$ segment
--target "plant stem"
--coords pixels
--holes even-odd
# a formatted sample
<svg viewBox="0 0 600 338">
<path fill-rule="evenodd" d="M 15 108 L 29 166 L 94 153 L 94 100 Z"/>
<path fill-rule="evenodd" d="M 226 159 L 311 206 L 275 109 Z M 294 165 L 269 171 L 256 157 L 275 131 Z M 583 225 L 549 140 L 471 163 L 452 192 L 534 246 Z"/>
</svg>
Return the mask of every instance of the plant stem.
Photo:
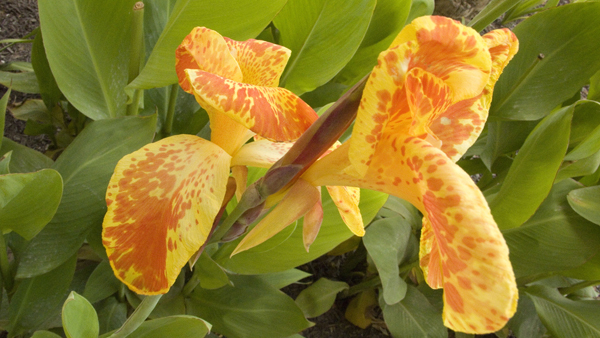
<svg viewBox="0 0 600 338">
<path fill-rule="evenodd" d="M 10 268 L 6 243 L 4 236 L 0 239 L 0 268 L 5 287 L 5 288 L 9 294 L 12 289 L 13 285 L 13 280 L 11 272 L 10 273 Z"/>
<path fill-rule="evenodd" d="M 165 123 L 163 126 L 163 134 L 166 136 L 170 136 L 172 132 L 175 108 L 177 99 L 178 91 L 179 84 L 177 83 L 170 86 L 170 89 L 168 105 L 165 121 Z"/>
<path fill-rule="evenodd" d="M 133 14 L 131 28 L 131 41 L 128 77 L 128 83 L 130 83 L 139 75 L 143 52 L 143 28 L 144 6 L 143 2 L 139 1 L 135 3 L 133 10 Z M 141 90 L 137 89 L 133 93 L 132 102 L 127 107 L 127 115 L 134 116 L 138 114 L 139 100 L 141 96 Z"/>
<path fill-rule="evenodd" d="M 341 298 L 347 298 L 354 295 L 367 290 L 376 288 L 381 285 L 381 280 L 378 275 L 373 275 L 364 281 L 358 284 L 351 287 L 347 290 L 341 293 Z"/>
<path fill-rule="evenodd" d="M 156 295 L 152 296 L 146 296 L 132 314 L 118 330 L 108 338 L 122 338 L 126 337 L 137 329 L 147 318 L 153 310 L 160 299 L 163 295 Z"/>
<path fill-rule="evenodd" d="M 566 295 L 570 294 L 587 287 L 593 286 L 600 285 L 600 280 L 596 280 L 592 281 L 584 281 L 573 285 L 569 287 L 567 287 L 559 288 L 558 290 L 562 295 Z"/>
<path fill-rule="evenodd" d="M 199 275 L 201 269 L 195 268 L 193 271 L 192 277 L 190 279 L 185 285 L 183 289 L 182 293 L 184 297 L 188 297 L 198 285 L 200 283 L 200 279 Z"/>
</svg>

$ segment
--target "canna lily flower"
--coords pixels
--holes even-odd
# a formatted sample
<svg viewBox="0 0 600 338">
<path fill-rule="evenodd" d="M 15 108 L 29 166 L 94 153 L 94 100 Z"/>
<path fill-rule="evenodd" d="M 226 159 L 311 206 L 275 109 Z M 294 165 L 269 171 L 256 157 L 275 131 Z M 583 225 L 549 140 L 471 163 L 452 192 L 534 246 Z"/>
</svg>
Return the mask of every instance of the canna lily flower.
<svg viewBox="0 0 600 338">
<path fill-rule="evenodd" d="M 285 144 L 268 141 L 294 141 L 317 119 L 316 113 L 296 95 L 278 86 L 279 78 L 291 53 L 286 48 L 263 41 L 251 40 L 240 42 L 223 37 L 216 32 L 205 28 L 195 28 L 183 41 L 177 50 L 177 72 L 182 88 L 193 95 L 209 115 L 211 126 L 211 142 L 192 135 L 180 135 L 169 137 L 148 145 L 120 160 L 110 181 L 106 196 L 108 209 L 103 222 L 103 243 L 116 276 L 136 293 L 149 295 L 166 293 L 179 274 L 181 269 L 209 238 L 216 217 L 223 203 L 231 167 L 237 178 L 243 178 L 245 165 L 270 166 L 287 149 Z M 244 145 L 255 133 L 264 139 Z M 245 178 L 238 186 L 246 185 Z"/>
<path fill-rule="evenodd" d="M 365 87 L 350 140 L 312 165 L 301 176 L 299 181 L 311 186 L 352 186 L 380 191 L 400 197 L 414 204 L 424 214 L 420 245 L 420 265 L 427 283 L 433 288 L 444 288 L 444 324 L 453 330 L 470 333 L 490 333 L 501 329 L 516 310 L 518 293 L 506 243 L 494 220 L 484 197 L 467 173 L 454 163 L 474 142 L 484 127 L 495 83 L 506 65 L 518 49 L 518 41 L 510 30 L 495 30 L 483 36 L 451 19 L 433 16 L 417 18 L 402 30 L 388 50 L 381 53 Z M 261 237 L 260 233 L 249 232 L 248 236 Z M 238 247 L 236 252 L 247 249 Z"/>
</svg>

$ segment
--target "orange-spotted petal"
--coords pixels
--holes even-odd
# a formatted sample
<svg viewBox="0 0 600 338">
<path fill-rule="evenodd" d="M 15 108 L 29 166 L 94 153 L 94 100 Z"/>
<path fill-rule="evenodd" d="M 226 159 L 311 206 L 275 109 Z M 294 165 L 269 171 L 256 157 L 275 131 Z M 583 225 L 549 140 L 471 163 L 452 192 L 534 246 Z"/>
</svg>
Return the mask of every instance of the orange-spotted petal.
<svg viewBox="0 0 600 338">
<path fill-rule="evenodd" d="M 359 208 L 360 194 L 360 189 L 356 187 L 338 186 L 327 186 L 327 189 L 335 205 L 336 205 L 341 217 L 344 222 L 353 233 L 358 236 L 364 236 L 365 233 L 363 219 Z"/>
<path fill-rule="evenodd" d="M 242 82 L 259 86 L 276 87 L 279 85 L 279 80 L 291 54 L 291 51 L 285 47 L 274 44 L 269 42 L 252 39 L 244 41 L 237 41 L 225 38 L 231 53 L 237 61 L 243 74 L 243 80 Z"/>
<path fill-rule="evenodd" d="M 179 46 L 176 51 L 176 70 L 179 80 L 179 84 L 186 92 L 191 93 L 191 86 L 185 74 L 185 69 L 196 69 L 201 70 L 221 76 L 236 81 L 242 81 L 243 77 L 243 73 L 223 37 L 215 31 L 202 27 L 196 27 L 187 35 Z"/>
<path fill-rule="evenodd" d="M 241 241 L 235 249 L 232 254 L 233 255 L 257 246 L 275 235 L 307 213 L 317 203 L 319 203 L 321 194 L 317 188 L 302 179 L 298 179 L 292 186 L 281 200 Z"/>
<path fill-rule="evenodd" d="M 405 44 L 414 45 L 414 54 L 404 59 L 407 64 L 407 69 L 418 67 L 431 73 L 444 80 L 452 89 L 454 93 L 454 100 L 460 100 L 478 95 L 486 84 L 490 73 L 491 63 L 490 54 L 486 44 L 481 36 L 474 30 L 461 24 L 457 21 L 442 16 L 423 16 L 416 19 L 404 28 L 392 43 L 390 48 Z"/>
<path fill-rule="evenodd" d="M 222 113 L 261 136 L 273 141 L 292 141 L 298 138 L 318 117 L 312 108 L 294 94 L 283 88 L 265 87 L 236 82 L 220 76 L 199 70 L 186 70 L 188 78 L 192 86 L 192 90 L 199 104 L 207 110 L 211 109 L 216 113 Z"/>
<path fill-rule="evenodd" d="M 352 185 L 388 193 L 405 199 L 420 209 L 424 216 L 421 249 L 421 264 L 428 283 L 433 287 L 443 287 L 445 305 L 443 314 L 445 325 L 456 331 L 475 333 L 489 333 L 501 329 L 515 312 L 518 294 L 514 276 L 508 255 L 508 248 L 492 217 L 484 197 L 468 175 L 448 158 L 442 151 L 420 138 L 391 135 L 383 138 L 382 143 L 374 157 L 370 168 L 365 177 L 353 177 L 344 173 L 343 166 L 351 166 L 350 161 L 343 161 L 344 153 L 348 151 L 348 146 L 342 146 L 331 154 L 332 159 L 323 158 L 304 174 L 305 179 L 316 185 Z"/>
<path fill-rule="evenodd" d="M 188 135 L 178 135 L 150 144 L 120 160 L 110 181 L 106 195 L 108 209 L 103 224 L 103 243 L 116 276 L 138 294 L 165 294 L 174 282 L 185 264 L 207 239 L 215 217 L 219 211 L 224 196 L 229 173 L 230 156 L 217 146 L 199 137 Z"/>
</svg>

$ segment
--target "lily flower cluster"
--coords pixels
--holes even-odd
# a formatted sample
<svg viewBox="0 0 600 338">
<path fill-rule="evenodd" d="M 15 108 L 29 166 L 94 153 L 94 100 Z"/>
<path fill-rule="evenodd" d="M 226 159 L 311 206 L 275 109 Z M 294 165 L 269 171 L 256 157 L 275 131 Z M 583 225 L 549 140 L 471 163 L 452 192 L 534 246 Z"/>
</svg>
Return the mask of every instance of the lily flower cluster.
<svg viewBox="0 0 600 338">
<path fill-rule="evenodd" d="M 275 206 L 243 239 L 233 253 L 238 253 L 260 244 L 300 217 L 305 216 L 304 240 L 307 250 L 317 234 L 324 214 L 320 205 L 320 186 L 327 187 L 345 222 L 356 235 L 364 235 L 364 229 L 358 208 L 359 188 L 376 190 L 403 198 L 419 209 L 424 216 L 420 247 L 420 266 L 430 287 L 444 289 L 444 324 L 453 330 L 472 333 L 494 332 L 502 328 L 515 311 L 518 294 L 506 244 L 491 214 L 484 197 L 468 175 L 455 163 L 477 139 L 485 124 L 494 86 L 503 69 L 518 49 L 518 41 L 510 30 L 496 30 L 481 36 L 476 31 L 446 17 L 419 17 L 402 30 L 388 49 L 380 54 L 377 65 L 364 84 L 362 97 L 354 109 L 356 119 L 351 138 L 343 144 L 334 144 L 339 134 L 332 133 L 329 141 L 323 143 L 322 130 L 334 130 L 336 123 L 345 128 L 350 120 L 317 118 L 313 110 L 294 94 L 276 86 L 291 52 L 283 47 L 257 40 L 233 41 L 205 28 L 195 28 L 177 50 L 177 71 L 182 88 L 193 94 L 210 116 L 211 142 L 189 134 L 173 136 L 151 144 L 123 158 L 117 166 L 107 191 L 108 210 L 104 222 L 103 240 L 115 275 L 134 291 L 144 294 L 167 293 L 182 268 L 207 241 L 217 226 L 219 212 L 226 203 L 227 184 L 231 170 L 240 194 L 245 187 L 246 165 L 278 169 L 293 167 L 278 190 L 269 192 L 256 206 Z M 311 158 L 296 162 L 288 160 L 305 150 L 319 149 Z M 246 143 L 255 134 L 255 142 Z"/>
</svg>

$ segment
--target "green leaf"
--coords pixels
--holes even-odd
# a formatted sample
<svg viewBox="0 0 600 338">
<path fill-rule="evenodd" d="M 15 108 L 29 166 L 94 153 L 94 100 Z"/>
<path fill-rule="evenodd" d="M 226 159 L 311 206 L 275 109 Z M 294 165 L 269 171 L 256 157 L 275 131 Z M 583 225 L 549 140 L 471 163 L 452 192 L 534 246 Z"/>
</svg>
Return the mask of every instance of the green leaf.
<svg viewBox="0 0 600 338">
<path fill-rule="evenodd" d="M 23 174 L 12 174 L 0 176 L 0 185 L 2 188 L 0 191 L 0 228 L 3 233 L 14 231 L 27 240 L 30 240 L 40 232 L 53 217 L 61 200 L 63 189 L 61 176 L 57 171 L 50 169 L 44 169 L 38 172 Z"/>
<path fill-rule="evenodd" d="M 56 161 L 53 166 L 63 177 L 64 185 L 63 198 L 53 219 L 29 244 L 22 257 L 17 272 L 17 278 L 24 278 L 38 275 L 51 270 L 66 260 L 79 249 L 91 228 L 100 226 L 106 210 L 105 193 L 109 180 L 118 161 L 124 156 L 140 148 L 151 141 L 155 131 L 156 116 L 150 117 L 130 117 L 97 121 L 93 122 L 86 127 Z"/>
<path fill-rule="evenodd" d="M 10 173 L 10 163 L 12 155 L 12 151 L 10 151 L 0 157 L 0 175 L 5 175 Z"/>
<path fill-rule="evenodd" d="M 337 281 L 332 281 L 325 278 L 319 278 L 318 280 L 308 287 L 300 292 L 295 301 L 304 314 L 305 318 L 314 318 L 323 314 L 329 310 L 335 301 L 338 293 L 349 288 L 348 283 Z"/>
<path fill-rule="evenodd" d="M 17 107 L 11 108 L 10 110 L 14 118 L 24 121 L 32 120 L 37 122 L 49 124 L 53 123 L 53 118 L 43 101 L 38 99 L 31 99 L 26 101 L 21 105 Z"/>
<path fill-rule="evenodd" d="M 534 303 L 538 314 L 541 320 L 552 335 L 558 337 L 600 337 L 600 309 L 600 301 L 573 301 L 563 296 L 555 289 L 539 285 L 527 287 L 524 291 L 530 296 Z"/>
<path fill-rule="evenodd" d="M 207 0 L 203 1 L 179 0 L 173 9 L 164 30 L 158 39 L 150 56 L 144 68 L 138 77 L 129 85 L 128 89 L 141 88 L 145 89 L 169 85 L 177 82 L 177 77 L 175 71 L 175 50 L 182 40 L 195 26 L 204 26 L 216 31 L 222 35 L 237 40 L 243 40 L 256 37 L 271 21 L 284 5 L 287 0 Z"/>
<path fill-rule="evenodd" d="M 230 338 L 241 337 L 249 338 L 284 337 L 291 335 L 309 327 L 310 323 L 305 318 L 302 312 L 291 298 L 260 279 L 253 276 L 231 276 L 234 286 L 227 286 L 214 290 L 208 290 L 197 287 L 186 301 L 188 313 L 203 318 L 212 324 L 215 331 Z"/>
<path fill-rule="evenodd" d="M 5 116 L 7 108 L 7 106 L 11 91 L 10 86 L 4 95 L 0 100 L 0 126 L 2 130 L 4 130 L 5 124 Z M 2 139 L 0 139 L 0 147 L 2 144 Z"/>
<path fill-rule="evenodd" d="M 587 99 L 591 100 L 600 101 L 600 71 L 597 71 L 590 79 L 590 83 L 588 95 Z"/>
<path fill-rule="evenodd" d="M 295 269 L 291 269 L 283 271 L 271 273 L 261 274 L 254 276 L 260 279 L 276 288 L 276 289 L 280 289 L 307 277 L 312 275 L 308 273 L 301 270 Z"/>
<path fill-rule="evenodd" d="M 54 106 L 58 103 L 62 95 L 62 93 L 59 88 L 53 75 L 48 62 L 41 32 L 36 36 L 32 45 L 31 58 L 32 64 L 39 86 L 41 95 L 48 110 L 52 110 Z"/>
<path fill-rule="evenodd" d="M 594 186 L 585 188 L 572 190 L 567 196 L 569 204 L 579 215 L 592 222 L 600 225 L 600 186 Z"/>
<path fill-rule="evenodd" d="M 117 301 L 115 297 L 110 297 L 96 304 L 96 309 L 98 314 L 99 328 L 101 334 L 115 330 L 121 327 L 127 318 L 127 306 L 125 303 L 121 303 Z"/>
<path fill-rule="evenodd" d="M 537 314 L 535 307 L 531 299 L 528 296 L 527 298 L 521 289 L 518 301 L 517 311 L 507 324 L 506 327 L 510 329 L 516 337 L 541 338 L 547 331 Z"/>
<path fill-rule="evenodd" d="M 122 284 L 115 276 L 113 271 L 108 261 L 103 260 L 94 270 L 87 281 L 83 295 L 87 299 L 92 303 L 105 299 L 118 291 Z"/>
<path fill-rule="evenodd" d="M 549 195 L 536 212 L 527 222 L 520 227 L 504 230 L 503 234 L 509 248 L 511 262 L 517 278 L 570 269 L 582 265 L 599 252 L 600 248 L 600 228 L 584 219 L 571 209 L 568 204 L 566 196 L 571 190 L 581 187 L 574 180 L 566 179 L 554 185 Z"/>
<path fill-rule="evenodd" d="M 559 181 L 566 178 L 583 176 L 590 175 L 596 172 L 600 165 L 600 150 L 587 158 L 579 159 L 571 163 L 565 162 L 557 174 L 556 180 L 554 181 Z"/>
<path fill-rule="evenodd" d="M 375 7 L 367 32 L 358 49 L 352 58 L 336 77 L 335 81 L 349 85 L 353 85 L 372 70 L 377 63 L 377 58 L 380 52 L 388 48 L 401 29 L 405 26 L 407 18 L 411 9 L 411 1 L 383 0 L 378 0 Z"/>
<path fill-rule="evenodd" d="M 363 242 L 376 267 L 380 277 L 383 289 L 383 298 L 387 305 L 391 305 L 395 304 L 402 300 L 405 296 L 407 291 L 407 283 L 400 277 L 399 270 L 399 264 L 405 253 L 411 233 L 411 225 L 402 217 L 393 217 L 375 221 L 366 229 L 366 233 L 363 238 Z"/>
<path fill-rule="evenodd" d="M 315 241 L 311 246 L 308 253 L 304 247 L 302 232 L 301 219 L 291 235 L 283 231 L 264 243 L 256 247 L 238 254 L 230 258 L 231 254 L 241 239 L 223 245 L 213 257 L 224 268 L 233 272 L 247 274 L 255 274 L 282 271 L 307 263 L 328 252 L 353 235 L 342 220 L 336 206 L 324 188 L 322 194 L 322 203 L 325 216 L 322 223 L 320 231 Z M 364 224 L 368 224 L 377 213 L 387 198 L 387 194 L 366 190 L 361 190 L 361 196 L 359 205 L 363 218 Z M 275 247 L 273 243 L 278 243 Z"/>
<path fill-rule="evenodd" d="M 127 97 L 123 89 L 127 83 L 131 14 L 135 0 L 91 2 L 83 0 L 69 0 L 57 2 L 49 0 L 41 0 L 38 5 L 41 27 L 46 55 L 53 74 L 60 89 L 65 96 L 80 112 L 94 120 L 120 116 L 125 113 L 125 104 Z"/>
<path fill-rule="evenodd" d="M 16 291 L 11 300 L 9 311 L 9 325 L 7 329 L 12 335 L 17 335 L 30 330 L 40 329 L 43 323 L 56 314 L 59 314 L 62 305 L 67 296 L 67 292 L 75 271 L 76 257 L 74 254 L 73 256 L 57 268 L 49 272 L 39 276 L 21 281 Z"/>
<path fill-rule="evenodd" d="M 280 85 L 299 95 L 312 90 L 326 83 L 336 75 L 350 60 L 359 47 L 367 31 L 376 4 L 376 0 L 288 0 L 287 4 L 273 21 L 280 33 L 280 44 L 290 49 L 292 53 L 286 68 L 281 78 Z"/>
<path fill-rule="evenodd" d="M 543 119 L 529 135 L 516 157 L 499 192 L 489 204 L 492 214 L 500 229 L 508 229 L 520 226 L 524 222 L 533 215 L 538 207 L 546 197 L 551 188 L 557 172 L 568 147 L 571 120 L 573 113 L 573 105 L 558 110 Z"/>
<path fill-rule="evenodd" d="M 490 117 L 501 119 L 518 120 L 536 120 L 546 115 L 554 108 L 570 97 L 589 81 L 590 77 L 600 69 L 600 58 L 596 58 L 596 52 L 600 47 L 600 26 L 594 24 L 600 15 L 600 2 L 588 2 L 586 3 L 576 3 L 545 10 L 525 20 L 513 30 L 519 39 L 520 50 L 504 71 L 495 87 L 494 96 L 490 110 Z M 555 25 L 559 21 L 562 25 Z"/>
<path fill-rule="evenodd" d="M 435 4 L 435 0 L 413 0 L 411 5 L 410 12 L 406 20 L 406 24 L 412 22 L 415 18 L 428 15 L 432 15 L 434 11 Z"/>
<path fill-rule="evenodd" d="M 12 151 L 11 161 L 9 167 L 11 173 L 25 173 L 37 171 L 42 169 L 49 168 L 53 165 L 54 161 L 41 153 L 37 151 L 17 143 L 5 137 L 4 136 L 2 143 L 2 147 L 0 150 L 0 154 L 4 155 L 9 152 Z"/>
<path fill-rule="evenodd" d="M 49 331 L 36 331 L 31 338 L 61 338 L 61 336 Z"/>
<path fill-rule="evenodd" d="M 600 103 L 593 101 L 580 101 L 576 106 L 573 120 L 572 135 L 570 143 L 575 146 L 565 157 L 565 161 L 570 161 L 582 159 L 591 156 L 600 150 Z"/>
<path fill-rule="evenodd" d="M 443 325 L 441 313 L 436 310 L 428 301 L 426 297 L 413 286 L 408 286 L 406 294 L 403 300 L 393 305 L 389 305 L 380 297 L 379 303 L 383 311 L 384 319 L 392 336 L 397 337 L 437 337 L 444 338 L 448 335 L 447 330 Z"/>
<path fill-rule="evenodd" d="M 194 264 L 194 269 L 199 269 L 200 287 L 207 289 L 216 289 L 224 286 L 230 283 L 228 275 L 224 271 L 207 253 L 203 253 L 199 258 L 195 265 Z"/>
<path fill-rule="evenodd" d="M 5 71 L 0 71 L 0 84 L 11 88 L 12 90 L 25 93 L 38 94 L 40 91 L 35 73 L 33 72 L 17 72 L 17 73 Z"/>
<path fill-rule="evenodd" d="M 192 337 L 203 337 L 207 335 L 211 328 L 211 324 L 199 318 L 191 316 L 180 315 L 178 316 L 164 317 L 144 322 L 141 326 L 128 336 L 128 338 L 169 338 Z"/>
<path fill-rule="evenodd" d="M 488 131 L 484 149 L 480 155 L 482 160 L 488 169 L 493 169 L 496 160 L 502 155 L 514 152 L 521 148 L 527 137 L 539 122 L 540 121 L 497 121 L 489 120 L 486 126 Z"/>
<path fill-rule="evenodd" d="M 481 31 L 488 26 L 494 21 L 511 8 L 517 5 L 521 0 L 493 0 L 467 24 L 477 31 Z"/>
<path fill-rule="evenodd" d="M 62 318 L 63 328 L 67 337 L 68 338 L 94 338 L 98 337 L 99 331 L 98 317 L 94 308 L 87 299 L 72 291 L 63 305 L 62 314 Z"/>
</svg>

